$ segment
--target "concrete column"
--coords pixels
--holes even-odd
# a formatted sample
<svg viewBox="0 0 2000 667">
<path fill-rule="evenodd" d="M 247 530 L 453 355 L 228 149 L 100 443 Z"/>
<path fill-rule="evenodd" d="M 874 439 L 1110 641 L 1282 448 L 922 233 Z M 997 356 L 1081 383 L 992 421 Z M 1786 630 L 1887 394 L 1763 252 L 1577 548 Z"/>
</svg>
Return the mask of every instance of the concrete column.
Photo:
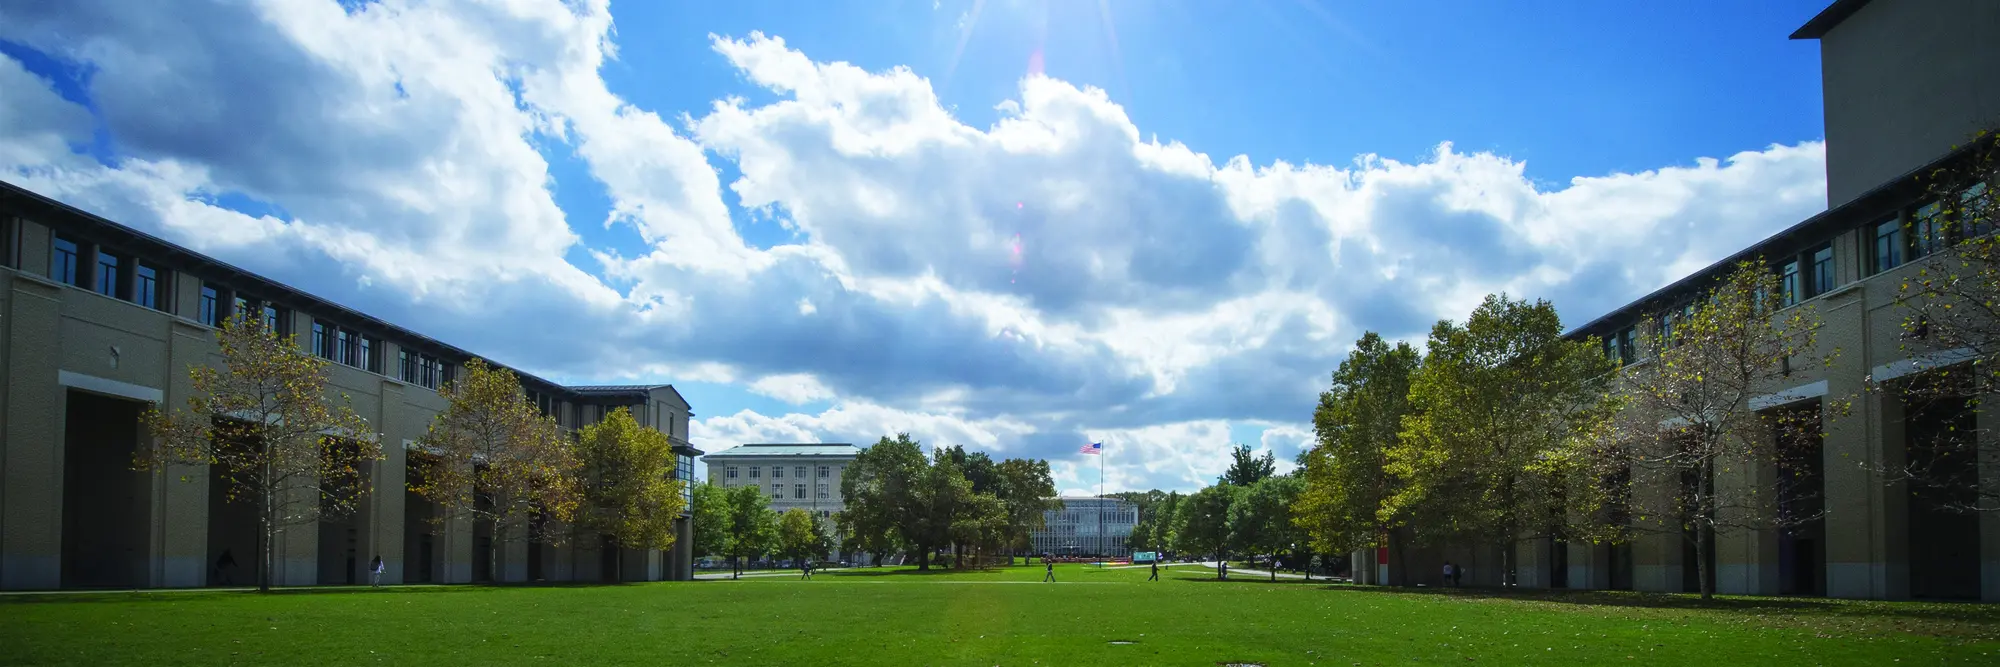
<svg viewBox="0 0 2000 667">
<path fill-rule="evenodd" d="M 443 575 L 440 583 L 470 583 L 472 579 L 472 563 L 474 543 L 472 522 L 462 517 L 452 517 L 446 521 L 440 532 L 443 545 L 442 551 L 444 560 Z"/>
<path fill-rule="evenodd" d="M 48 334 L 59 329 L 61 288 L 33 279 L 12 279 L 6 314 L 0 319 L 8 344 L 7 402 L 0 429 L 0 501 L 0 590 L 57 589 L 61 581 L 64 416 L 67 394 L 57 384 L 60 337 Z M 30 223 L 24 226 L 24 260 L 37 254 L 46 273 L 48 240 L 46 229 Z"/>
<path fill-rule="evenodd" d="M 499 542 L 500 558 L 495 565 L 494 578 L 495 582 L 524 582 L 528 580 L 528 570 L 529 532 L 525 523 L 505 527 L 494 539 Z"/>
<path fill-rule="evenodd" d="M 1904 405 L 1899 397 L 1879 391 L 1861 394 L 1858 379 L 1842 382 L 1842 374 L 1835 374 L 1831 383 L 1831 395 L 1860 395 L 1861 410 L 1843 419 L 1827 414 L 1828 434 L 1825 440 L 1826 550 L 1827 595 L 1836 598 L 1904 599 L 1909 596 L 1907 515 L 1908 492 L 1904 483 L 1885 484 L 1878 471 L 1903 466 L 1905 453 Z"/>
<path fill-rule="evenodd" d="M 208 572 L 209 494 L 223 491 L 210 488 L 210 467 L 203 466 L 171 466 L 154 474 L 152 483 L 154 503 L 151 521 L 153 571 L 150 583 L 155 586 L 174 587 L 197 587 L 206 585 Z M 166 318 L 164 325 L 168 356 L 159 371 L 157 386 L 163 387 L 163 403 L 155 407 L 170 411 L 181 410 L 196 391 L 187 369 L 192 364 L 209 365 L 214 363 L 218 346 L 209 331 Z M 150 444 L 151 435 L 142 433 L 142 448 Z M 239 561 L 244 565 L 253 565 L 253 561 Z"/>
<path fill-rule="evenodd" d="M 304 522 L 281 527 L 276 543 L 273 585 L 292 586 L 306 586 L 319 584 L 317 563 L 320 527 L 317 522 Z M 302 485 L 285 491 L 290 495 L 290 502 L 297 504 L 316 501 L 314 489 Z"/>
<path fill-rule="evenodd" d="M 1680 491 L 1678 479 L 1669 470 L 1654 470 L 1634 467 L 1631 492 L 1640 510 L 1631 522 L 1638 531 L 1632 542 L 1633 574 L 1632 588 L 1637 591 L 1677 593 L 1685 591 L 1683 567 L 1692 565 L 1683 562 L 1683 533 L 1678 518 L 1668 515 L 1675 506 L 1673 500 Z"/>
<path fill-rule="evenodd" d="M 1552 544 L 1549 539 L 1538 537 L 1519 542 L 1514 545 L 1516 582 L 1520 588 L 1552 588 L 1549 569 L 1552 556 Z"/>
</svg>

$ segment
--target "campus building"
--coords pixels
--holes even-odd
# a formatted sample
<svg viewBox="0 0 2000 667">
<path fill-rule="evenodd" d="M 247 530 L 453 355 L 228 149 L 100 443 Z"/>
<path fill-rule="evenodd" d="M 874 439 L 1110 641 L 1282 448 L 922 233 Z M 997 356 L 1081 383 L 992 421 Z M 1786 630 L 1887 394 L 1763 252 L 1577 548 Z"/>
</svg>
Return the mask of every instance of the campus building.
<svg viewBox="0 0 2000 667">
<path fill-rule="evenodd" d="M 1128 543 L 1138 519 L 1138 509 L 1134 503 L 1116 498 L 1085 496 L 1059 498 L 1064 507 L 1045 511 L 1044 525 L 1031 534 L 1032 553 L 1060 556 L 1078 555 L 1083 556 L 1128 557 L 1131 553 Z"/>
<path fill-rule="evenodd" d="M 845 469 L 861 451 L 857 446 L 843 443 L 805 444 L 761 443 L 743 445 L 705 455 L 702 460 L 708 465 L 708 480 L 726 487 L 754 486 L 768 494 L 772 510 L 781 513 L 794 509 L 804 509 L 830 528 L 833 515 L 844 508 L 841 483 Z M 836 560 L 842 559 L 840 554 L 834 554 Z"/>
<path fill-rule="evenodd" d="M 490 523 L 454 520 L 435 526 L 438 508 L 407 490 L 408 461 L 425 455 L 412 447 L 446 404 L 437 392 L 473 354 L 6 183 L 0 183 L 0 589 L 196 587 L 217 584 L 224 574 L 213 566 L 227 552 L 241 567 L 228 577 L 238 584 L 255 581 L 259 536 L 254 505 L 227 501 L 213 470 L 189 467 L 166 472 L 133 472 L 133 457 L 145 439 L 138 418 L 149 405 L 179 410 L 191 398 L 190 365 L 219 363 L 217 324 L 239 313 L 258 318 L 330 363 L 330 390 L 346 394 L 381 439 L 385 458 L 364 471 L 372 490 L 354 515 L 286 529 L 276 542 L 275 584 L 289 586 L 366 582 L 370 558 L 379 555 L 387 565 L 383 582 L 568 581 L 690 579 L 692 526 L 684 514 L 677 524 L 677 546 L 668 552 L 629 550 L 621 554 L 594 537 L 554 546 L 495 536 Z M 690 407 L 671 386 L 563 386 L 517 371 L 533 404 L 569 431 L 597 421 L 615 407 L 629 407 L 640 422 L 671 434 L 684 480 L 691 478 L 696 449 L 686 442 Z M 503 542 L 498 568 L 489 547 L 496 538 Z"/>
<path fill-rule="evenodd" d="M 1780 273 L 1786 300 L 1815 308 L 1824 325 L 1816 337 L 1822 353 L 1839 350 L 1832 366 L 1798 364 L 1787 384 L 1751 401 L 1751 409 L 1817 412 L 1824 431 L 1802 470 L 1734 470 L 1715 484 L 1753 484 L 1775 489 L 1777 474 L 1798 475 L 1787 485 L 1804 515 L 1820 515 L 1820 520 L 1788 530 L 1716 534 L 1713 567 L 1718 593 L 1890 599 L 1914 598 L 2000 600 L 2000 512 L 1958 513 L 1939 510 L 1933 492 L 1889 481 L 1880 471 L 1901 466 L 1920 435 L 1974 424 L 1984 433 L 2000 427 L 2000 412 L 1915 410 L 1893 391 L 1869 391 L 1868 381 L 1894 384 L 1969 358 L 1966 350 L 1929 349 L 1904 331 L 1908 310 L 1894 302 L 1902 281 L 1937 262 L 1931 257 L 1959 238 L 1990 232 L 1990 222 L 1953 219 L 1917 177 L 1955 162 L 1976 133 L 2000 125 L 2000 4 L 1983 0 L 1836 0 L 1790 37 L 1818 41 L 1822 53 L 1828 209 L 1690 276 L 1576 328 L 1571 337 L 1604 339 L 1606 354 L 1627 364 L 1645 363 L 1633 339 L 1641 318 L 1682 309 L 1740 260 L 1762 259 Z M 1541 540 L 1518 546 L 1513 584 L 1534 587 L 1612 588 L 1675 592 L 1699 590 L 1693 546 L 1679 535 L 1651 535 L 1614 547 Z M 1503 578 L 1498 550 L 1414 550 L 1401 560 L 1384 549 L 1356 554 L 1356 577 L 1366 582 L 1435 584 L 1445 558 L 1467 567 L 1467 584 L 1496 585 Z M 1991 485 L 2000 474 L 1990 454 L 1956 472 Z M 1993 196 L 1991 184 L 1951 195 L 1966 198 Z M 1822 403 L 1852 400 L 1850 411 L 1822 410 Z"/>
</svg>

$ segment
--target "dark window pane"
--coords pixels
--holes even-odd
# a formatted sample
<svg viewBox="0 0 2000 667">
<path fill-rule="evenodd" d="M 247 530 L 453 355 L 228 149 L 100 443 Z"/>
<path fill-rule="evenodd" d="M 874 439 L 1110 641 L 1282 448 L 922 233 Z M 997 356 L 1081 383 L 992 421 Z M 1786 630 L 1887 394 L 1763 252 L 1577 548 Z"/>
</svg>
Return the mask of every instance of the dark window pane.
<svg viewBox="0 0 2000 667">
<path fill-rule="evenodd" d="M 1796 304 L 1800 299 L 1800 265 L 1798 261 L 1794 261 L 1784 264 L 1781 273 L 1781 284 L 1780 288 L 1783 306 L 1789 306 Z"/>
<path fill-rule="evenodd" d="M 327 326 L 322 322 L 314 321 L 311 326 L 311 342 L 313 354 L 325 358 L 331 358 L 331 346 L 328 337 Z"/>
<path fill-rule="evenodd" d="M 1946 244 L 1946 232 L 1943 216 L 1943 209 L 1941 203 L 1933 202 L 1919 208 L 1915 214 L 1912 226 L 1912 259 L 1923 257 L 1940 251 Z"/>
<path fill-rule="evenodd" d="M 360 367 L 371 372 L 379 372 L 379 365 L 375 360 L 375 342 L 372 338 L 366 337 L 360 337 Z"/>
<path fill-rule="evenodd" d="M 1874 235 L 1874 271 L 1879 272 L 1895 268 L 1903 263 L 1904 242 L 1901 220 L 1892 219 L 1876 224 Z"/>
<path fill-rule="evenodd" d="M 237 296 L 231 300 L 231 310 L 225 316 L 231 318 L 242 317 L 249 318 L 254 310 L 249 300 L 241 296 Z"/>
<path fill-rule="evenodd" d="M 209 326 L 220 326 L 220 298 L 218 290 L 214 287 L 209 285 L 203 285 L 201 290 L 198 317 L 198 321 Z"/>
<path fill-rule="evenodd" d="M 97 262 L 98 263 L 94 290 L 101 294 L 114 297 L 118 296 L 118 289 L 120 282 L 120 262 L 117 256 L 99 251 Z"/>
<path fill-rule="evenodd" d="M 135 269 L 137 278 L 134 297 L 136 302 L 143 306 L 150 308 L 158 308 L 158 292 L 159 288 L 158 271 L 152 267 L 142 264 L 136 264 Z"/>
<path fill-rule="evenodd" d="M 53 245 L 50 277 L 59 282 L 70 285 L 79 286 L 77 271 L 79 251 L 75 242 L 58 236 L 54 240 Z"/>
<path fill-rule="evenodd" d="M 1815 251 L 1812 256 L 1812 295 L 1816 296 L 1831 291 L 1835 285 L 1833 257 L 1833 252 L 1830 246 Z"/>
<path fill-rule="evenodd" d="M 277 307 L 267 304 L 262 307 L 263 314 L 262 315 L 266 329 L 275 335 L 283 335 L 286 333 L 284 324 L 285 323 L 280 311 Z"/>
</svg>

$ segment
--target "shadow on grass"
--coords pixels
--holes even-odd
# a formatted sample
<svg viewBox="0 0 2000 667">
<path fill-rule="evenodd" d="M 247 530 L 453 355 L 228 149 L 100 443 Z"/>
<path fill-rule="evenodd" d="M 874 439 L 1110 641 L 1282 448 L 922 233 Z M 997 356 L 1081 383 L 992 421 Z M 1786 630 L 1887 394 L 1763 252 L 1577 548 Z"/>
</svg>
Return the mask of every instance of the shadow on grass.
<svg viewBox="0 0 2000 667">
<path fill-rule="evenodd" d="M 16 594 L 0 594 L 0 604 L 48 604 L 126 602 L 182 602 L 202 599 L 313 596 L 363 594 L 456 594 L 518 589 L 569 589 L 612 588 L 637 585 L 650 582 L 532 582 L 492 584 L 484 583 L 387 585 L 380 587 L 357 585 L 281 587 L 263 593 L 253 589 L 228 588 L 74 591 Z"/>
<path fill-rule="evenodd" d="M 1676 594 L 1621 591 L 1473 588 L 1412 588 L 1344 585 L 1326 585 L 1324 589 L 1361 594 L 1390 594 L 1410 596 L 1432 596 L 1472 600 L 1512 600 L 1588 606 L 1700 611 L 1718 611 L 1747 614 L 1780 613 L 1803 615 L 1882 617 L 1951 621 L 1981 624 L 2000 624 L 2000 606 L 1948 601 L 1891 601 L 1735 596 L 1720 596 L 1705 601 L 1696 594 Z"/>
</svg>

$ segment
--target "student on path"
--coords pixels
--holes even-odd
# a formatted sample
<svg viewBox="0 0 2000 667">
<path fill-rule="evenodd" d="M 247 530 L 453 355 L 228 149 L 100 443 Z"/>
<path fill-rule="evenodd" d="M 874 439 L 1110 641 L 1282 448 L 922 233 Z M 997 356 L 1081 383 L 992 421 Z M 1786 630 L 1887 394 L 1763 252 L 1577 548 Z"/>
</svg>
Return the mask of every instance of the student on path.
<svg viewBox="0 0 2000 667">
<path fill-rule="evenodd" d="M 369 567 L 371 575 L 371 585 L 374 587 L 380 587 L 381 576 L 385 570 L 385 564 L 379 555 L 375 555 L 372 560 Z"/>
<path fill-rule="evenodd" d="M 1454 581 L 1455 569 L 1452 563 L 1448 561 L 1444 563 L 1442 570 L 1443 585 L 1453 585 Z"/>
<path fill-rule="evenodd" d="M 1464 572 L 1464 568 L 1455 564 L 1452 566 L 1453 570 L 1451 576 L 1453 587 L 1462 587 L 1462 579 Z"/>
<path fill-rule="evenodd" d="M 1045 564 L 1045 575 L 1044 582 L 1055 582 L 1055 576 L 1053 572 L 1053 567 L 1054 561 L 1045 556 L 1044 560 Z"/>
<path fill-rule="evenodd" d="M 1159 581 L 1159 563 L 1157 559 L 1151 561 L 1151 572 L 1148 581 Z"/>
</svg>

